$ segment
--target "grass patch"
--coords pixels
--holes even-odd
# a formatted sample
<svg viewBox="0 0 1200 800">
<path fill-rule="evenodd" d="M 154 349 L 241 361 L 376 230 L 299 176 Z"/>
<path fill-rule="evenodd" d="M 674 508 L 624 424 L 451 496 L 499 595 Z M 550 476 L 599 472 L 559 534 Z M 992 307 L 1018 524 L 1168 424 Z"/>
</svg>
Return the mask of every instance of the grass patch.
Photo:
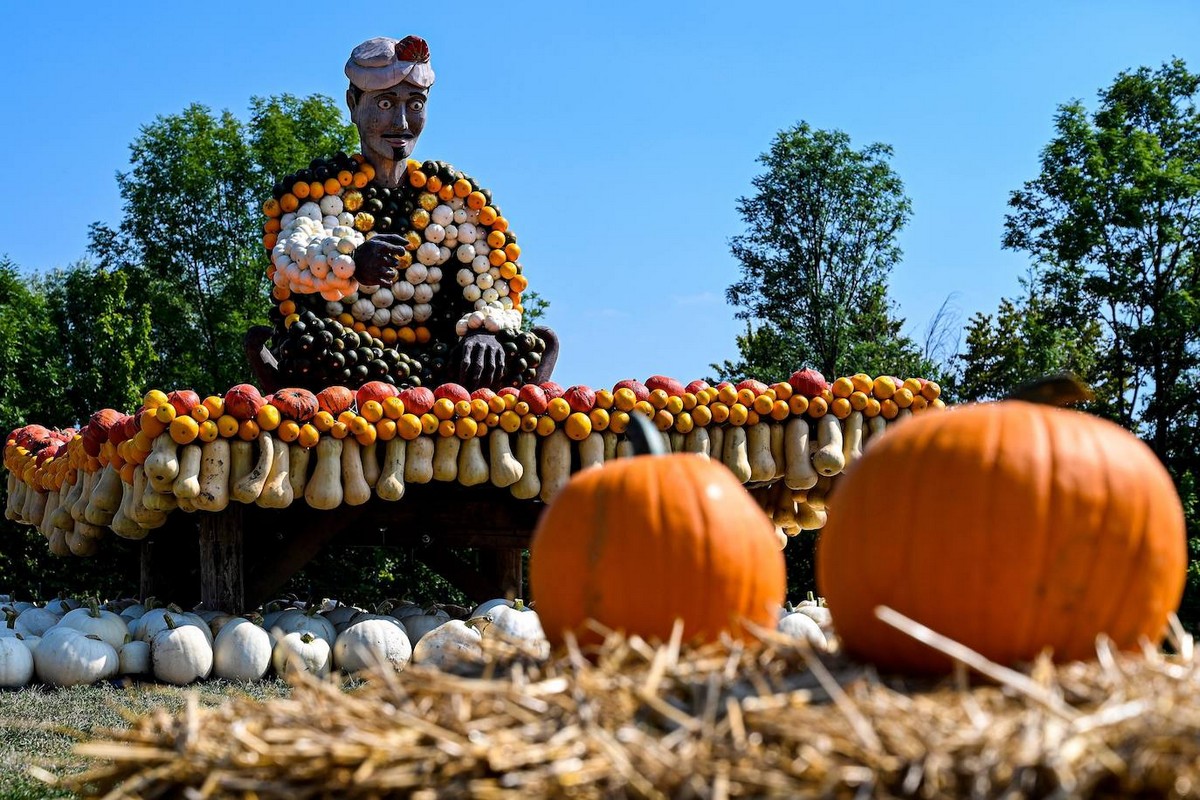
<svg viewBox="0 0 1200 800">
<path fill-rule="evenodd" d="M 140 714 L 159 707 L 175 711 L 184 707 L 188 693 L 196 692 L 202 705 L 216 705 L 229 698 L 249 696 L 262 700 L 289 694 L 291 690 L 287 684 L 277 680 L 246 683 L 213 680 L 187 687 L 173 687 L 155 683 L 113 682 L 60 689 L 36 685 L 17 690 L 0 691 L 0 800 L 73 797 L 68 793 L 57 791 L 31 776 L 28 771 L 29 765 L 39 765 L 57 773 L 82 770 L 86 764 L 70 752 L 79 739 L 104 729 L 129 727 L 125 714 Z"/>
</svg>

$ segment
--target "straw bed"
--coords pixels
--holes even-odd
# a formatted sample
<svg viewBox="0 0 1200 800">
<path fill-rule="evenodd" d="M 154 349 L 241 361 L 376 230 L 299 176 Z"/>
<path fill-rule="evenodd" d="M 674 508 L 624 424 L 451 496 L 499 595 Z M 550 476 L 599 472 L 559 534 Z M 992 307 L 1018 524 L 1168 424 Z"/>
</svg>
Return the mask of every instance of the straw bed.
<svg viewBox="0 0 1200 800">
<path fill-rule="evenodd" d="M 510 647 L 498 646 L 472 676 L 453 675 L 415 667 L 398 674 L 381 674 L 350 692 L 331 682 L 302 681 L 289 699 L 234 700 L 208 710 L 194 702 L 180 715 L 157 712 L 78 748 L 101 763 L 87 772 L 58 778 L 59 784 L 90 796 L 307 798 L 314 797 L 705 797 L 1182 797 L 1200 794 L 1200 680 L 1190 638 L 1176 631 L 1173 656 L 1150 651 L 1143 657 L 1115 653 L 1100 639 L 1097 662 L 1056 667 L 1044 659 L 1020 674 L 983 662 L 972 665 L 990 672 L 987 685 L 969 685 L 964 668 L 954 680 L 921 683 L 886 680 L 836 654 L 818 654 L 768 632 L 754 645 L 719 644 L 687 649 L 676 640 L 655 648 L 634 637 L 610 636 L 589 661 L 576 648 L 550 662 L 539 662 Z M 894 623 L 922 639 L 920 627 L 898 617 Z"/>
</svg>

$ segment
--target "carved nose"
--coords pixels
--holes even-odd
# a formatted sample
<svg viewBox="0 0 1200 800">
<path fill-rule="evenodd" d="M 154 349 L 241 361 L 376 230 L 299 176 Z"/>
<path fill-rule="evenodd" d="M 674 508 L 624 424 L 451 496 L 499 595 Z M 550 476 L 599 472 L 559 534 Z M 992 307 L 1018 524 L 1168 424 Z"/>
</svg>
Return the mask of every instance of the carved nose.
<svg viewBox="0 0 1200 800">
<path fill-rule="evenodd" d="M 393 123 L 395 127 L 406 131 L 409 129 L 405 104 L 397 104 L 393 118 Z"/>
</svg>

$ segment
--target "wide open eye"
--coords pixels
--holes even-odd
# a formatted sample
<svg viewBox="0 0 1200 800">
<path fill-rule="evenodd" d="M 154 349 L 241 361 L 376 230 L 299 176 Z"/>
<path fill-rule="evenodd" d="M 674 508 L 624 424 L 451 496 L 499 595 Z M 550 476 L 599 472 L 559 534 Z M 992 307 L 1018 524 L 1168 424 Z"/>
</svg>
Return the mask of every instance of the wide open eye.
<svg viewBox="0 0 1200 800">
<path fill-rule="evenodd" d="M 379 98 L 377 101 L 377 107 L 381 110 L 390 110 L 394 104 L 392 98 Z"/>
</svg>

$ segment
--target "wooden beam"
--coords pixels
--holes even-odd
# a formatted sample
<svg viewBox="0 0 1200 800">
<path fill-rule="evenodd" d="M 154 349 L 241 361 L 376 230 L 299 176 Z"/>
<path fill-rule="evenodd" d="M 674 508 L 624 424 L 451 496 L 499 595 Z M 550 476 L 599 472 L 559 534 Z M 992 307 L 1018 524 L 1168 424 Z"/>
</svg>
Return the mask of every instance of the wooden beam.
<svg viewBox="0 0 1200 800">
<path fill-rule="evenodd" d="M 200 546 L 200 598 L 204 608 L 238 614 L 246 611 L 243 564 L 243 506 L 239 503 L 232 503 L 222 512 L 201 513 L 199 538 Z"/>
</svg>

